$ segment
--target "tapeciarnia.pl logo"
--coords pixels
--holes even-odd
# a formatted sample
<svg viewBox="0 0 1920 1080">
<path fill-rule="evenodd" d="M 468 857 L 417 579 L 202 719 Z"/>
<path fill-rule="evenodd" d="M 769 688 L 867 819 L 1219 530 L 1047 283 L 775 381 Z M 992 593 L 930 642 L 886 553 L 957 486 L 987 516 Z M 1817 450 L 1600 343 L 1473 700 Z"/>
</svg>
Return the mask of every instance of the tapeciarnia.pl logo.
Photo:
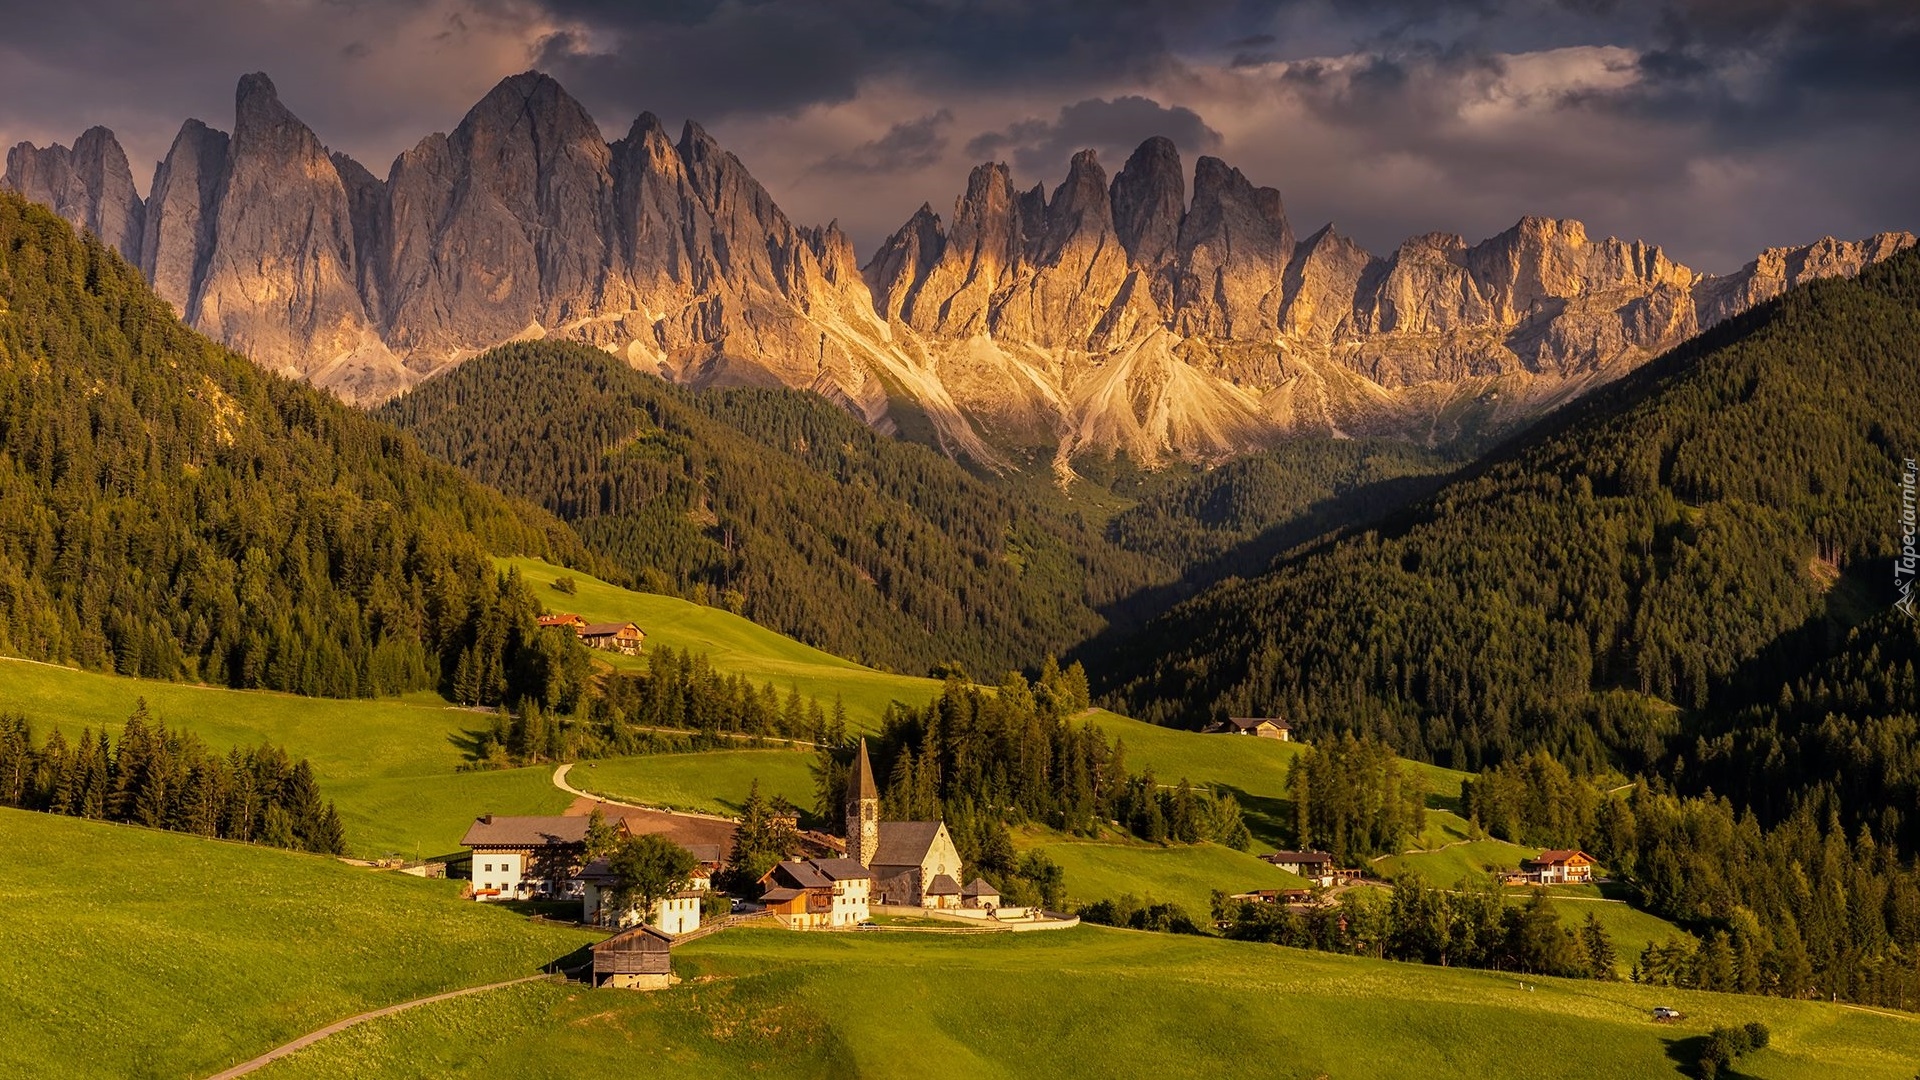
<svg viewBox="0 0 1920 1080">
<path fill-rule="evenodd" d="M 1920 469 L 1913 458 L 1905 458 L 1901 481 L 1900 546 L 1894 564 L 1894 583 L 1899 597 L 1895 604 L 1896 608 L 1911 618 L 1916 616 L 1914 588 L 1916 573 L 1920 568 L 1920 543 L 1915 539 L 1920 530 L 1916 523 L 1916 482 L 1920 477 Z"/>
</svg>

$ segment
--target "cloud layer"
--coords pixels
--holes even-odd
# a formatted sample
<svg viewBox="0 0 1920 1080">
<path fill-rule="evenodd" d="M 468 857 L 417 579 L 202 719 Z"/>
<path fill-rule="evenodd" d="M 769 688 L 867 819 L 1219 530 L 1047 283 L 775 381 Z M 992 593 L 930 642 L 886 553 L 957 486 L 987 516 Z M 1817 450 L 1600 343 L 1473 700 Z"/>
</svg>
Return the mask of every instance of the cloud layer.
<svg viewBox="0 0 1920 1080">
<path fill-rule="evenodd" d="M 637 5 L 609 0 L 102 0 L 66 7 L 0 0 L 0 140 L 66 141 L 98 122 L 122 136 L 142 186 L 185 116 L 230 127 L 233 80 L 248 70 L 270 71 L 288 104 L 328 141 L 383 174 L 390 159 L 429 131 L 446 130 L 500 77 L 535 66 L 554 74 L 617 136 L 640 110 L 700 121 L 750 166 L 797 221 L 839 219 L 865 253 L 924 201 L 947 206 L 978 159 L 1008 160 L 1022 184 L 1059 182 L 1073 150 L 1094 147 L 1111 170 L 1146 135 L 1170 135 L 1188 159 L 1215 153 L 1282 194 L 1302 233 L 1330 219 L 1377 252 L 1428 229 L 1488 236 L 1527 212 L 1582 218 L 1594 233 L 1651 239 L 1700 269 L 1732 270 L 1762 246 L 1920 226 L 1920 148 L 1909 132 L 1920 105 L 1920 8 L 1906 0 L 1673 0 L 1652 6 L 1607 0 L 1477 0 L 1451 5 L 1389 0 L 1337 5 L 1330 0 L 675 0 Z"/>
</svg>

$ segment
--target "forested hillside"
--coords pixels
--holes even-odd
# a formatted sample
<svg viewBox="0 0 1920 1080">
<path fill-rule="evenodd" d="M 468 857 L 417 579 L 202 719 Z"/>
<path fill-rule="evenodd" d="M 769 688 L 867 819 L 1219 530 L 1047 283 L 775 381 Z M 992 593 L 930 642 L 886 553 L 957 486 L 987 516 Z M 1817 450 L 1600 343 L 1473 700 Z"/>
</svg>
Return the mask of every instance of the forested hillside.
<svg viewBox="0 0 1920 1080">
<path fill-rule="evenodd" d="M 969 471 L 927 447 L 876 433 L 819 395 L 787 390 L 740 389 L 697 392 L 678 388 L 585 346 L 533 342 L 499 348 L 423 386 L 377 413 L 413 434 L 427 451 L 510 493 L 537 501 L 576 526 L 590 547 L 642 589 L 684 595 L 720 606 L 839 655 L 916 674 L 953 660 L 989 678 L 1072 646 L 1106 625 L 1100 609 L 1171 572 L 1158 558 L 1119 549 L 1078 513 Z"/>
<path fill-rule="evenodd" d="M 1632 769 L 1658 757 L 1690 711 L 1750 705 L 1756 692 L 1778 693 L 1781 672 L 1808 671 L 1844 646 L 1847 627 L 1892 604 L 1890 557 L 1897 542 L 1902 461 L 1920 452 L 1920 258 L 1909 252 L 1854 279 L 1816 283 L 1705 335 L 1513 443 L 1390 524 L 1313 550 L 1251 580 L 1227 582 L 1165 616 L 1132 643 L 1120 695 L 1142 717 L 1188 725 L 1219 713 L 1287 715 L 1310 738 L 1349 727 L 1382 735 L 1404 752 L 1468 769 L 1541 746 L 1581 769 L 1613 762 Z"/>
<path fill-rule="evenodd" d="M 185 328 L 118 255 L 41 208 L 0 193 L 0 653 L 139 675 L 341 697 L 446 687 L 461 655 L 485 672 L 489 701 L 532 677 L 518 644 L 533 610 L 530 593 L 495 574 L 488 552 L 536 554 L 580 564 L 587 554 L 567 527 L 532 507 L 516 505 L 422 454 L 409 439 L 310 387 L 279 378 Z"/>
</svg>

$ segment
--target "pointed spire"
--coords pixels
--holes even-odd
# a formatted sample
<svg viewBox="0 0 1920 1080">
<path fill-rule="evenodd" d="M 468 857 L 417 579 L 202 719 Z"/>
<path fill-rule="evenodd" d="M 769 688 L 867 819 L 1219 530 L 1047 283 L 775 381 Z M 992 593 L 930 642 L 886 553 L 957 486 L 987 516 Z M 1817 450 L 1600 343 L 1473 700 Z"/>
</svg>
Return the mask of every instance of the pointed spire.
<svg viewBox="0 0 1920 1080">
<path fill-rule="evenodd" d="M 850 785 L 859 800 L 879 799 L 867 748 L 866 740 L 864 736 L 860 741 L 854 776 L 850 779 Z"/>
</svg>

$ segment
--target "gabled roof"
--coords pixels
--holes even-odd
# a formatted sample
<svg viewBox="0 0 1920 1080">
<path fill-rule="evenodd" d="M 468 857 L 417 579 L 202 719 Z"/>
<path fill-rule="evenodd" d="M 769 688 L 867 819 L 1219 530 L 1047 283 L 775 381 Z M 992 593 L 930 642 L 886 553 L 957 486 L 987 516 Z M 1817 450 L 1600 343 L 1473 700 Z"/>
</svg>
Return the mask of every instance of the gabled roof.
<svg viewBox="0 0 1920 1080">
<path fill-rule="evenodd" d="M 855 859 L 842 857 L 823 859 L 809 860 L 810 864 L 819 872 L 834 881 L 871 879 L 873 875 Z"/>
<path fill-rule="evenodd" d="M 765 903 L 778 903 L 788 901 L 804 895 L 805 890 L 786 887 L 774 887 L 766 890 L 762 895 L 761 900 Z"/>
<path fill-rule="evenodd" d="M 878 843 L 870 865 L 874 867 L 918 866 L 923 862 L 942 826 L 940 822 L 883 822 L 878 823 Z"/>
<path fill-rule="evenodd" d="M 635 624 L 628 622 L 619 623 L 596 623 L 579 625 L 576 630 L 580 636 L 616 636 L 625 631 L 631 630 L 636 633 L 640 633 L 639 628 Z"/>
<path fill-rule="evenodd" d="M 807 860 L 786 860 L 777 864 L 762 880 L 793 888 L 825 888 L 831 886 L 833 881 Z"/>
<path fill-rule="evenodd" d="M 936 874 L 925 891 L 926 895 L 937 896 L 944 896 L 959 895 L 960 887 L 952 876 L 945 874 Z"/>
<path fill-rule="evenodd" d="M 962 897 L 976 897 L 985 895 L 1000 896 L 1000 891 L 982 878 L 978 877 L 962 889 Z"/>
<path fill-rule="evenodd" d="M 1331 854 L 1314 851 L 1277 851 L 1262 857 L 1267 861 L 1277 864 L 1281 863 L 1300 864 L 1331 864 Z"/>
<path fill-rule="evenodd" d="M 682 847 L 695 857 L 697 861 L 705 865 L 718 865 L 724 862 L 720 845 L 714 844 L 683 844 Z"/>
<path fill-rule="evenodd" d="M 465 847 L 493 846 L 518 847 L 583 844 L 586 839 L 589 816 L 519 816 L 487 815 L 475 820 L 460 842 Z"/>
<path fill-rule="evenodd" d="M 1268 717 L 1229 717 L 1226 722 L 1236 729 L 1243 731 L 1251 731 L 1263 724 L 1271 724 L 1282 729 L 1290 729 L 1289 723 L 1284 719 Z"/>
<path fill-rule="evenodd" d="M 1593 861 L 1591 856 L 1579 849 L 1550 849 L 1542 851 L 1538 856 L 1523 861 L 1523 865 L 1535 865 L 1550 866 L 1563 864 L 1570 861 L 1575 856 L 1580 856 L 1589 862 Z"/>
<path fill-rule="evenodd" d="M 593 944 L 590 951 L 597 953 L 609 951 L 629 951 L 637 948 L 649 952 L 661 951 L 671 946 L 674 937 L 649 924 L 641 924 Z"/>
</svg>

